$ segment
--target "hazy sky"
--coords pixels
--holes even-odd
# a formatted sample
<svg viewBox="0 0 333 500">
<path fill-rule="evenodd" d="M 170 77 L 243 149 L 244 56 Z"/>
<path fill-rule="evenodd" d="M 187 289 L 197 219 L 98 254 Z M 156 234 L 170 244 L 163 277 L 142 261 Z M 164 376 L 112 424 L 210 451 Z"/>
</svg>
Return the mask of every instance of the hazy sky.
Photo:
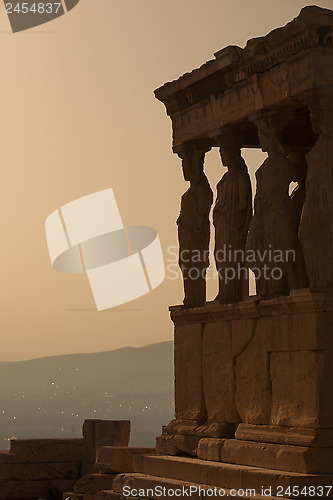
<svg viewBox="0 0 333 500">
<path fill-rule="evenodd" d="M 44 223 L 47 216 L 58 207 L 81 196 L 110 187 L 114 190 L 125 224 L 153 226 L 159 232 L 166 259 L 168 255 L 167 248 L 178 244 L 175 222 L 178 215 L 180 195 L 188 188 L 182 177 L 180 160 L 171 152 L 171 123 L 162 104 L 153 97 L 154 89 L 213 58 L 213 53 L 227 45 L 235 44 L 243 47 L 249 38 L 263 35 L 295 17 L 306 3 L 301 0 L 204 0 L 81 0 L 77 7 L 64 16 L 39 28 L 16 34 L 11 33 L 3 4 L 0 12 L 1 126 L 1 258 L 2 262 L 0 327 L 2 338 L 0 349 L 20 358 L 68 353 L 110 350 L 126 345 L 137 346 L 172 339 L 173 327 L 169 319 L 168 306 L 182 301 L 182 280 L 167 280 L 154 292 L 126 305 L 104 312 L 97 313 L 86 276 L 59 274 L 51 268 L 45 239 Z M 224 172 L 215 149 L 207 158 L 206 172 L 214 187 Z M 244 154 L 252 174 L 262 160 L 262 152 L 245 150 Z M 209 284 L 209 299 L 216 293 L 216 282 Z M 333 9 L 333 0 L 326 0 L 317 5 Z"/>
</svg>

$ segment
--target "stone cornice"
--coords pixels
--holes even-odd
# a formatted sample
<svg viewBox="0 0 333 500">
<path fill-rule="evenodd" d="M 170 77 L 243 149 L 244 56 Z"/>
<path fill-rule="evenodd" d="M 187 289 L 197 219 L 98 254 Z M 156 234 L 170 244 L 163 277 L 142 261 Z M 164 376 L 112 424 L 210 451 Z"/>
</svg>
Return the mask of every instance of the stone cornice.
<svg viewBox="0 0 333 500">
<path fill-rule="evenodd" d="M 256 318 L 267 316 L 278 316 L 289 314 L 333 311 L 333 291 L 323 292 L 312 292 L 307 289 L 292 291 L 290 296 L 284 296 L 271 299 L 264 299 L 260 300 L 257 296 L 251 297 L 246 301 L 238 303 L 228 304 L 219 304 L 214 302 L 208 303 L 205 307 L 190 309 L 186 309 L 181 306 L 170 306 L 170 312 L 171 318 L 175 325 L 182 324 L 205 323 L 217 322 L 223 320 L 247 319 Z"/>
<path fill-rule="evenodd" d="M 264 37 L 256 38 L 249 41 L 244 49 L 234 46 L 227 47 L 216 53 L 215 60 L 209 61 L 200 68 L 182 76 L 177 80 L 166 84 L 155 91 L 155 96 L 166 105 L 168 114 L 171 116 L 215 95 L 216 97 L 227 89 L 257 74 L 263 73 L 280 64 L 312 48 L 321 51 L 333 49 L 333 11 L 312 6 L 303 8 L 299 16 L 282 28 L 278 28 Z"/>
</svg>

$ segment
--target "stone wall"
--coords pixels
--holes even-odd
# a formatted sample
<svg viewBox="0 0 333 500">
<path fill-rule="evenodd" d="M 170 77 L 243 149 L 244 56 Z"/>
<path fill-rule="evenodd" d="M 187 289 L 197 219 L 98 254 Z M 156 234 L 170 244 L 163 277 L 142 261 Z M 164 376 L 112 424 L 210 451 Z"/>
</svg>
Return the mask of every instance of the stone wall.
<svg viewBox="0 0 333 500">
<path fill-rule="evenodd" d="M 121 472 L 133 472 L 133 460 L 136 455 L 141 454 L 153 453 L 155 448 L 129 448 L 130 428 L 130 421 L 86 420 L 83 425 L 83 439 L 46 439 L 12 440 L 10 452 L 0 452 L 0 500 L 41 500 L 82 499 L 89 500 L 104 491 L 111 491 L 115 477 Z M 122 496 L 111 492 L 108 498 L 119 498 Z"/>
<path fill-rule="evenodd" d="M 266 466 L 275 469 L 303 472 L 333 472 L 333 404 L 330 396 L 333 392 L 333 295 L 329 293 L 314 293 L 305 290 L 293 292 L 290 296 L 261 301 L 256 297 L 241 303 L 221 305 L 212 303 L 203 308 L 188 310 L 178 307 L 171 308 L 171 315 L 175 325 L 175 419 L 165 429 L 157 441 L 157 452 L 174 455 L 186 454 L 205 458 L 246 465 Z M 294 461 L 254 458 L 263 453 L 261 443 L 269 443 L 272 457 L 282 453 L 284 444 L 295 448 L 286 450 L 291 455 L 301 453 L 310 456 L 305 465 Z M 241 445 L 249 454 L 230 452 L 236 445 L 240 451 L 240 445 L 238 441 L 247 441 Z"/>
</svg>

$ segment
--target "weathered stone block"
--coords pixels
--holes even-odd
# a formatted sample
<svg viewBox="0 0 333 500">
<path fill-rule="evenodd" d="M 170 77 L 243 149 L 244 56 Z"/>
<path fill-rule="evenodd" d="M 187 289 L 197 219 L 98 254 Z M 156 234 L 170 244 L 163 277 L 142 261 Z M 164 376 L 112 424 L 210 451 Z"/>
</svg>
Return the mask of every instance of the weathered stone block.
<svg viewBox="0 0 333 500">
<path fill-rule="evenodd" d="M 178 434 L 217 438 L 222 437 L 230 438 L 234 437 L 235 429 L 237 425 L 233 423 L 211 422 L 207 422 L 204 424 L 200 422 L 187 420 L 172 420 L 168 425 L 164 427 L 163 434 Z"/>
<path fill-rule="evenodd" d="M 276 316 L 271 323 L 270 327 L 267 331 L 267 350 L 272 352 L 287 351 L 320 350 L 327 349 L 332 341 L 333 335 L 333 314 L 330 312 L 308 312 L 289 315 Z"/>
<path fill-rule="evenodd" d="M 200 437 L 196 436 L 186 435 L 171 435 L 163 434 L 156 438 L 156 454 L 173 455 L 186 454 L 192 456 L 196 456 L 196 451 Z"/>
<path fill-rule="evenodd" d="M 97 463 L 95 462 L 94 464 L 90 463 L 82 463 L 81 468 L 81 472 L 80 476 L 84 476 L 88 474 L 98 473 L 99 472 Z"/>
<path fill-rule="evenodd" d="M 232 354 L 232 334 L 231 321 L 224 321 L 226 322 L 210 323 L 206 324 L 204 328 L 202 350 L 203 392 L 208 422 L 226 422 L 230 423 L 239 422 L 240 418 L 236 407 L 235 398 L 236 385 Z"/>
<path fill-rule="evenodd" d="M 221 457 L 221 449 L 225 440 L 223 439 L 203 438 L 198 442 L 197 457 L 200 459 L 212 461 L 220 461 Z"/>
<path fill-rule="evenodd" d="M 169 424 L 163 427 L 163 434 L 175 434 L 192 435 L 196 435 L 196 431 L 198 427 L 202 424 L 202 422 L 194 420 L 177 419 L 173 419 Z"/>
<path fill-rule="evenodd" d="M 271 367 L 270 365 L 273 397 L 271 423 L 274 425 L 308 427 L 319 427 L 320 403 L 318 396 L 320 384 L 320 373 L 323 369 L 323 353 L 320 351 L 293 351 L 291 352 L 273 352 L 271 355 Z"/>
<path fill-rule="evenodd" d="M 181 481 L 174 479 L 162 477 L 157 477 L 146 475 L 129 473 L 131 474 L 126 474 L 118 475 L 114 483 L 114 488 L 118 493 L 122 493 L 125 487 L 130 488 L 134 494 L 134 490 L 139 496 L 134 498 L 146 498 L 141 495 L 148 492 L 146 491 L 151 491 L 158 487 L 162 489 L 162 495 L 149 495 L 149 498 L 171 498 L 175 490 L 179 491 L 179 489 L 192 487 L 198 488 L 199 484 L 195 484 L 185 481 Z M 191 500 L 201 500 L 202 496 L 200 492 L 192 490 Z M 188 495 L 176 496 L 181 499 Z M 203 484 L 201 488 L 206 488 Z"/>
<path fill-rule="evenodd" d="M 82 460 L 83 440 L 79 439 L 16 439 L 11 441 L 10 453 L 8 457 L 8 463 L 25 463 L 70 462 L 78 462 Z"/>
<path fill-rule="evenodd" d="M 251 336 L 243 346 L 242 350 L 235 356 L 234 361 L 236 376 L 236 405 L 242 422 L 257 424 L 269 424 L 271 412 L 271 388 L 269 366 L 269 354 L 266 348 L 266 334 L 270 327 L 272 318 L 267 317 L 252 322 Z M 233 322 L 234 336 L 237 336 L 237 328 L 238 322 Z M 244 333 L 244 325 L 240 324 L 240 333 Z"/>
<path fill-rule="evenodd" d="M 310 447 L 333 447 L 333 429 L 323 429 L 307 428 L 293 427 L 271 426 L 265 426 L 245 424 L 239 424 L 235 436 L 239 440 L 253 441 L 276 444 L 283 444 Z"/>
<path fill-rule="evenodd" d="M 206 412 L 203 397 L 202 372 L 202 327 L 200 323 L 198 324 L 180 325 L 175 328 L 175 412 L 176 419 L 205 420 L 206 416 Z"/>
<path fill-rule="evenodd" d="M 195 435 L 202 437 L 208 437 L 217 438 L 221 437 L 230 438 L 234 437 L 235 429 L 238 425 L 233 423 L 229 423 L 215 422 L 210 421 L 205 424 L 199 426 L 196 430 Z"/>
<path fill-rule="evenodd" d="M 48 498 L 51 492 L 50 489 L 51 488 L 50 481 L 0 481 L 0 496 L 1 500 L 36 500 L 36 498 Z"/>
<path fill-rule="evenodd" d="M 81 463 L 69 462 L 63 462 L 59 463 L 41 463 L 37 464 L 33 463 L 29 464 L 2 464 L 0 468 L 0 480 L 11 480 L 34 481 L 38 481 L 52 479 L 76 479 L 80 477 Z"/>
<path fill-rule="evenodd" d="M 156 448 L 149 448 L 119 447 L 115 447 L 103 446 L 98 448 L 97 457 L 97 465 L 99 469 L 99 472 L 105 473 L 116 472 L 120 473 L 123 472 L 134 472 L 133 463 L 133 459 L 135 455 L 147 454 L 151 454 L 156 452 Z"/>
<path fill-rule="evenodd" d="M 87 494 L 95 494 L 103 490 L 112 490 L 113 481 L 117 474 L 111 475 L 113 474 L 91 474 L 83 477 L 76 482 L 73 488 L 74 493 Z"/>
<path fill-rule="evenodd" d="M 127 446 L 129 442 L 131 425 L 129 420 L 123 420 L 119 421 L 113 420 L 103 420 L 87 419 L 83 425 L 83 462 L 88 463 L 95 463 L 96 459 L 96 451 L 99 446 Z"/>
<path fill-rule="evenodd" d="M 328 474 L 333 473 L 333 448 L 310 448 L 298 446 L 280 445 L 265 443 L 259 443 L 247 441 L 231 440 L 226 440 L 221 448 L 221 461 L 239 465 L 244 465 L 256 467 L 264 467 L 275 470 L 284 471 L 289 471 L 310 474 Z"/>
</svg>

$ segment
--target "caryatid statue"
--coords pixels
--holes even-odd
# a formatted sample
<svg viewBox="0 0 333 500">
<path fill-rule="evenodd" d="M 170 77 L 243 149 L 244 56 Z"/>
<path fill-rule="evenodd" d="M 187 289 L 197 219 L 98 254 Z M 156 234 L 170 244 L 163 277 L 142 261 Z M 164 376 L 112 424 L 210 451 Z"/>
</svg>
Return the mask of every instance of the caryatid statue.
<svg viewBox="0 0 333 500">
<path fill-rule="evenodd" d="M 308 167 L 306 183 L 306 193 L 299 233 L 305 261 L 307 273 L 309 277 L 310 287 L 316 289 L 333 288 L 333 95 L 326 94 L 312 98 L 309 105 L 313 131 L 320 135 L 314 146 L 306 156 Z"/>
<path fill-rule="evenodd" d="M 279 116 L 261 114 L 253 119 L 258 128 L 258 134 L 262 150 L 268 153 L 268 157 L 256 172 L 257 188 L 254 203 L 254 214 L 250 226 L 247 245 L 247 254 L 248 262 L 256 277 L 256 283 L 257 293 L 265 297 L 290 293 L 290 289 L 302 288 L 306 287 L 307 283 L 301 248 L 298 238 L 293 226 L 293 210 L 289 190 L 290 183 L 295 179 L 295 173 L 281 140 L 281 134 L 284 124 Z"/>
<path fill-rule="evenodd" d="M 180 148 L 176 151 L 178 155 L 182 160 L 183 175 L 185 180 L 190 182 L 190 188 L 182 195 L 180 214 L 177 220 L 179 244 L 179 265 L 182 272 L 184 284 L 184 299 L 183 303 L 185 307 L 190 308 L 204 306 L 206 301 L 206 272 L 209 262 L 210 221 L 209 216 L 213 200 L 213 194 L 206 176 L 203 169 L 205 154 L 210 148 L 205 149 L 191 145 L 187 145 Z"/>
<path fill-rule="evenodd" d="M 305 199 L 306 186 L 307 166 L 306 158 L 305 157 L 306 153 L 303 151 L 293 151 L 288 153 L 288 159 L 292 162 L 294 173 L 294 181 L 297 182 L 297 186 L 293 190 L 290 196 L 292 203 L 292 222 L 296 235 L 299 231 L 299 227 Z"/>
<path fill-rule="evenodd" d="M 239 145 L 230 145 L 219 141 L 221 145 L 220 152 L 222 163 L 228 170 L 217 185 L 217 198 L 213 213 L 213 221 L 215 229 L 215 248 L 214 253 L 219 282 L 219 292 L 216 299 L 223 303 L 241 301 L 248 293 L 248 272 L 245 261 L 245 248 L 248 231 L 252 215 L 252 187 L 246 164 L 241 154 L 241 149 Z"/>
</svg>

